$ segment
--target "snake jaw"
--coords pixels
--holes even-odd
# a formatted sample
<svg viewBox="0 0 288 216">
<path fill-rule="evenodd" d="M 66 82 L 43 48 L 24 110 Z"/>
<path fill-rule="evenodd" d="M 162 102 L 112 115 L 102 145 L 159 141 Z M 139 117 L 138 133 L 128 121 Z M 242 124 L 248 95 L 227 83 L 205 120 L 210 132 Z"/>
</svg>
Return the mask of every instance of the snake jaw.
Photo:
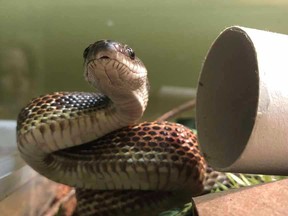
<svg viewBox="0 0 288 216">
<path fill-rule="evenodd" d="M 86 80 L 94 87 L 98 89 L 99 82 L 106 82 L 107 85 L 112 84 L 112 88 L 114 83 L 116 88 L 121 88 L 131 90 L 140 89 L 138 88 L 147 81 L 147 72 L 146 68 L 138 64 L 135 64 L 123 61 L 124 62 L 120 62 L 116 59 L 110 59 L 105 57 L 103 60 L 102 58 L 89 61 L 85 67 L 85 71 L 84 75 Z"/>
</svg>

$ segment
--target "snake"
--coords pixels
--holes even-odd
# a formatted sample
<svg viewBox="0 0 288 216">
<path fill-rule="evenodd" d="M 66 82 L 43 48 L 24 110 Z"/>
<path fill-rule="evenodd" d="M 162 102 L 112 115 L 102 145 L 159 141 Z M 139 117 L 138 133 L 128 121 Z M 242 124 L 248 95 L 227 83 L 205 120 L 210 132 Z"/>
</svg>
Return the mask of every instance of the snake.
<svg viewBox="0 0 288 216">
<path fill-rule="evenodd" d="M 180 200 L 187 195 L 191 197 L 201 194 L 210 183 L 207 176 L 211 176 L 211 172 L 199 148 L 197 137 L 190 129 L 180 124 L 164 121 L 139 122 L 142 117 L 147 105 L 150 85 L 149 85 L 147 69 L 143 63 L 136 55 L 132 48 L 123 43 L 110 40 L 100 40 L 88 46 L 83 52 L 84 64 L 84 78 L 96 90 L 92 92 L 56 92 L 44 95 L 31 100 L 20 112 L 17 119 L 17 145 L 21 156 L 27 164 L 40 174 L 54 181 L 71 186 L 76 188 L 77 208 L 74 215 L 127 215 L 135 211 L 148 212 L 160 203 L 165 203 L 170 196 Z M 167 206 L 172 206 L 170 201 Z"/>
</svg>

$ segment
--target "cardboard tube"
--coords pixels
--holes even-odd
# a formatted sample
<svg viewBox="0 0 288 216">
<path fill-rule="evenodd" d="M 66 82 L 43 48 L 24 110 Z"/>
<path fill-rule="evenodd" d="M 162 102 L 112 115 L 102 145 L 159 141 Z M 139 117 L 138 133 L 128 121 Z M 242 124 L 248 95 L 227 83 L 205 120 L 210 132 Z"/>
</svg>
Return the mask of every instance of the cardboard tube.
<svg viewBox="0 0 288 216">
<path fill-rule="evenodd" d="M 247 28 L 234 26 L 224 30 L 215 41 L 209 51 L 204 63 L 198 84 L 196 114 L 198 134 L 200 146 L 209 164 L 217 170 L 229 172 L 255 173 L 279 175 L 288 175 L 288 36 L 280 34 Z"/>
</svg>

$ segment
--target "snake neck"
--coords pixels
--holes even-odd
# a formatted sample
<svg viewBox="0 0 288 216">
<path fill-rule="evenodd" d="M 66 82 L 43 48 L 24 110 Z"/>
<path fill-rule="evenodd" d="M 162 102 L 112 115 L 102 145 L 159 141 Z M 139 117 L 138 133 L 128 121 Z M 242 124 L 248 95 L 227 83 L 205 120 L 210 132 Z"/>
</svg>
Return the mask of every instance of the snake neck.
<svg viewBox="0 0 288 216">
<path fill-rule="evenodd" d="M 115 110 L 115 118 L 118 119 L 119 125 L 119 127 L 126 126 L 134 123 L 138 121 L 142 117 L 145 110 L 147 106 L 148 100 L 148 90 L 147 88 L 148 84 L 142 86 L 141 88 L 131 92 L 122 94 L 121 93 L 117 94 L 110 95 L 108 96 L 112 102 L 114 106 Z"/>
</svg>

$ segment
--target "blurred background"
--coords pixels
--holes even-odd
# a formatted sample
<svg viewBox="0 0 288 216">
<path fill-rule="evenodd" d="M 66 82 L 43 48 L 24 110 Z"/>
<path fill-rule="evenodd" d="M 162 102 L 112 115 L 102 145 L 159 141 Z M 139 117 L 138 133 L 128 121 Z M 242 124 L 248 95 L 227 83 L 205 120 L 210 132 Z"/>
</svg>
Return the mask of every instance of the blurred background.
<svg viewBox="0 0 288 216">
<path fill-rule="evenodd" d="M 149 71 L 149 77 L 151 85 L 151 95 L 146 118 L 153 118 L 191 98 L 195 95 L 195 89 L 202 62 L 211 44 L 223 29 L 232 25 L 238 25 L 288 34 L 288 2 L 284 0 L 273 1 L 265 0 L 242 0 L 234 1 L 226 0 L 220 1 L 208 0 L 204 1 L 196 0 L 181 0 L 177 1 L 169 0 L 158 2 L 151 0 L 142 1 L 124 0 L 94 0 L 78 1 L 64 0 L 60 1 L 15 0 L 11 1 L 1 1 L 0 16 L 0 119 L 16 119 L 20 108 L 26 104 L 30 98 L 43 94 L 55 91 L 94 91 L 83 79 L 83 67 L 82 52 L 87 46 L 97 40 L 107 38 L 127 43 L 135 50 L 137 55 L 143 60 Z"/>
</svg>

